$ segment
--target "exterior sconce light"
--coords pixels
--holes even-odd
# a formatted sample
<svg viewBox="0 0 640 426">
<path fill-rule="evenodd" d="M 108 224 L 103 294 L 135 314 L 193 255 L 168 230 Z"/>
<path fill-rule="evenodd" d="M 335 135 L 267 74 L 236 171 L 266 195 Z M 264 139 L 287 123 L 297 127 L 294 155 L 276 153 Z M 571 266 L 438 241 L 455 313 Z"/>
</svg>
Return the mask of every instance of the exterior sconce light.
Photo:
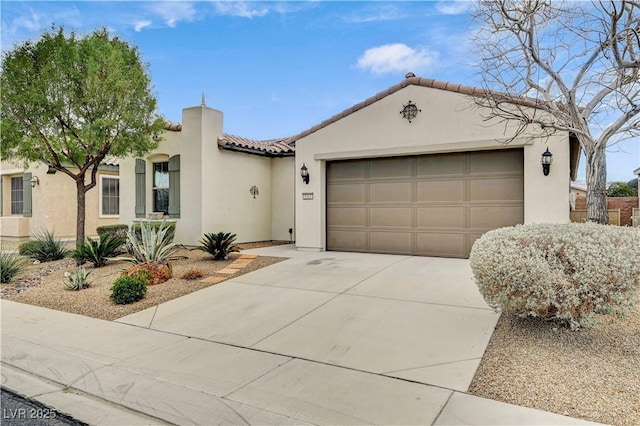
<svg viewBox="0 0 640 426">
<path fill-rule="evenodd" d="M 308 170 L 305 164 L 303 162 L 303 165 L 300 170 L 300 174 L 302 179 L 305 184 L 309 184 L 309 181 L 310 179 Z"/>
<path fill-rule="evenodd" d="M 34 187 L 39 184 L 39 180 L 37 176 L 33 176 L 30 180 L 31 186 L 32 188 L 36 188 Z"/>
<path fill-rule="evenodd" d="M 551 165 L 553 160 L 553 154 L 549 151 L 547 146 L 546 150 L 542 155 L 541 160 L 541 164 L 543 169 L 543 173 L 546 177 L 549 174 Z"/>
<path fill-rule="evenodd" d="M 253 197 L 255 199 L 258 194 L 259 196 L 259 191 L 257 185 L 256 187 L 255 185 L 250 188 L 250 193 Z"/>
</svg>

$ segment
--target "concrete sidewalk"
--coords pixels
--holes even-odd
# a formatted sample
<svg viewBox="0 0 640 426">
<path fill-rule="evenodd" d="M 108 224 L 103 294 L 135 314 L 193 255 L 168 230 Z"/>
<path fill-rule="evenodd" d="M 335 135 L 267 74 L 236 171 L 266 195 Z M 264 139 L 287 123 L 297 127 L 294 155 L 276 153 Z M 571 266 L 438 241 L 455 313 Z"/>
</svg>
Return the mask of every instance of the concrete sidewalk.
<svg viewBox="0 0 640 426">
<path fill-rule="evenodd" d="M 319 253 L 296 252 L 290 245 L 250 251 L 257 254 L 283 256 L 291 259 L 115 321 L 109 322 L 2 300 L 2 385 L 54 407 L 90 424 L 340 424 L 583 424 L 587 422 L 471 396 L 466 393 L 498 318 L 477 293 L 467 260 L 331 252 Z"/>
</svg>

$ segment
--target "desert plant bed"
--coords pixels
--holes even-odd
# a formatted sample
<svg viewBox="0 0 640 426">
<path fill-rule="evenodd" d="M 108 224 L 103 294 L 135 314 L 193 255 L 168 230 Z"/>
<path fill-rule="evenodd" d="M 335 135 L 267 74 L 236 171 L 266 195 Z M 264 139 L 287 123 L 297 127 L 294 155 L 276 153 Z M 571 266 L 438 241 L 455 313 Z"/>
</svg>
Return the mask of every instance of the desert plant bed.
<svg viewBox="0 0 640 426">
<path fill-rule="evenodd" d="M 640 303 L 623 317 L 599 315 L 593 328 L 576 331 L 534 318 L 520 318 L 516 315 L 501 315 L 469 390 L 471 394 L 486 398 L 543 410 L 599 423 L 615 425 L 640 425 Z"/>
<path fill-rule="evenodd" d="M 110 289 L 115 281 L 130 264 L 126 262 L 107 262 L 106 266 L 94 269 L 90 276 L 91 285 L 87 288 L 77 291 L 67 290 L 65 284 L 66 280 L 65 273 L 75 271 L 75 262 L 69 259 L 32 265 L 23 273 L 7 284 L 2 284 L 2 297 L 14 301 L 107 320 L 113 320 L 148 308 L 213 285 L 199 280 L 181 279 L 185 272 L 196 270 L 201 271 L 204 277 L 216 275 L 216 271 L 223 269 L 232 263 L 240 254 L 234 253 L 225 261 L 214 261 L 208 253 L 197 250 L 189 250 L 181 249 L 178 254 L 186 258 L 171 262 L 173 269 L 173 278 L 161 284 L 149 286 L 145 298 L 137 302 L 126 305 L 115 304 L 110 298 Z M 224 281 L 281 261 L 286 258 L 260 256 L 233 275 L 219 275 Z M 88 262 L 85 266 L 89 271 L 92 267 Z"/>
</svg>

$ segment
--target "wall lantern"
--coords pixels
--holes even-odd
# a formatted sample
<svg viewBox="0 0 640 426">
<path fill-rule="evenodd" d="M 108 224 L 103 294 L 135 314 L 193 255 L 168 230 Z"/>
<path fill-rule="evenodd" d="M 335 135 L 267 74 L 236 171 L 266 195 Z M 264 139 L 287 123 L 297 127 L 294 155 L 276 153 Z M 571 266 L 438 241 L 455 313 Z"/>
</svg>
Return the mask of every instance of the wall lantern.
<svg viewBox="0 0 640 426">
<path fill-rule="evenodd" d="M 39 180 L 37 176 L 33 176 L 30 180 L 31 186 L 32 188 L 36 188 L 34 187 L 39 184 Z"/>
<path fill-rule="evenodd" d="M 255 199 L 258 194 L 259 196 L 259 190 L 257 186 L 253 185 L 250 189 L 250 193 L 253 197 Z"/>
<path fill-rule="evenodd" d="M 553 158 L 553 154 L 549 151 L 547 146 L 546 151 L 542 154 L 541 161 L 542 166 L 543 170 L 543 174 L 546 176 L 549 174 L 550 170 L 550 165 L 552 164 Z"/>
<path fill-rule="evenodd" d="M 304 162 L 300 170 L 300 174 L 304 183 L 309 185 L 309 181 L 310 179 L 308 170 Z"/>
</svg>

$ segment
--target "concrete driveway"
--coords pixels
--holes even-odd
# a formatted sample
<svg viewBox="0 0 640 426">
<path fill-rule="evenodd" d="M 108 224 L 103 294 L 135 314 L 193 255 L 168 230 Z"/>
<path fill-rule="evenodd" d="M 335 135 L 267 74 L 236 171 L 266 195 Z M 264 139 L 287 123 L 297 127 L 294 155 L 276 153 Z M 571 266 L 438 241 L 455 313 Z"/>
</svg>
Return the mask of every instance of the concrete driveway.
<svg viewBox="0 0 640 426">
<path fill-rule="evenodd" d="M 73 389 L 143 416 L 127 423 L 146 423 L 150 420 L 182 424 L 563 424 L 584 423 L 570 418 L 465 395 L 499 317 L 486 306 L 474 285 L 468 260 L 333 252 L 316 253 L 298 252 L 290 245 L 244 252 L 286 257 L 290 259 L 123 318 L 113 323 L 3 301 L 2 357 L 3 385 L 20 387 L 26 373 L 49 380 L 48 386 L 59 386 L 59 392 L 49 390 L 47 404 L 64 404 L 64 390 Z"/>
</svg>

